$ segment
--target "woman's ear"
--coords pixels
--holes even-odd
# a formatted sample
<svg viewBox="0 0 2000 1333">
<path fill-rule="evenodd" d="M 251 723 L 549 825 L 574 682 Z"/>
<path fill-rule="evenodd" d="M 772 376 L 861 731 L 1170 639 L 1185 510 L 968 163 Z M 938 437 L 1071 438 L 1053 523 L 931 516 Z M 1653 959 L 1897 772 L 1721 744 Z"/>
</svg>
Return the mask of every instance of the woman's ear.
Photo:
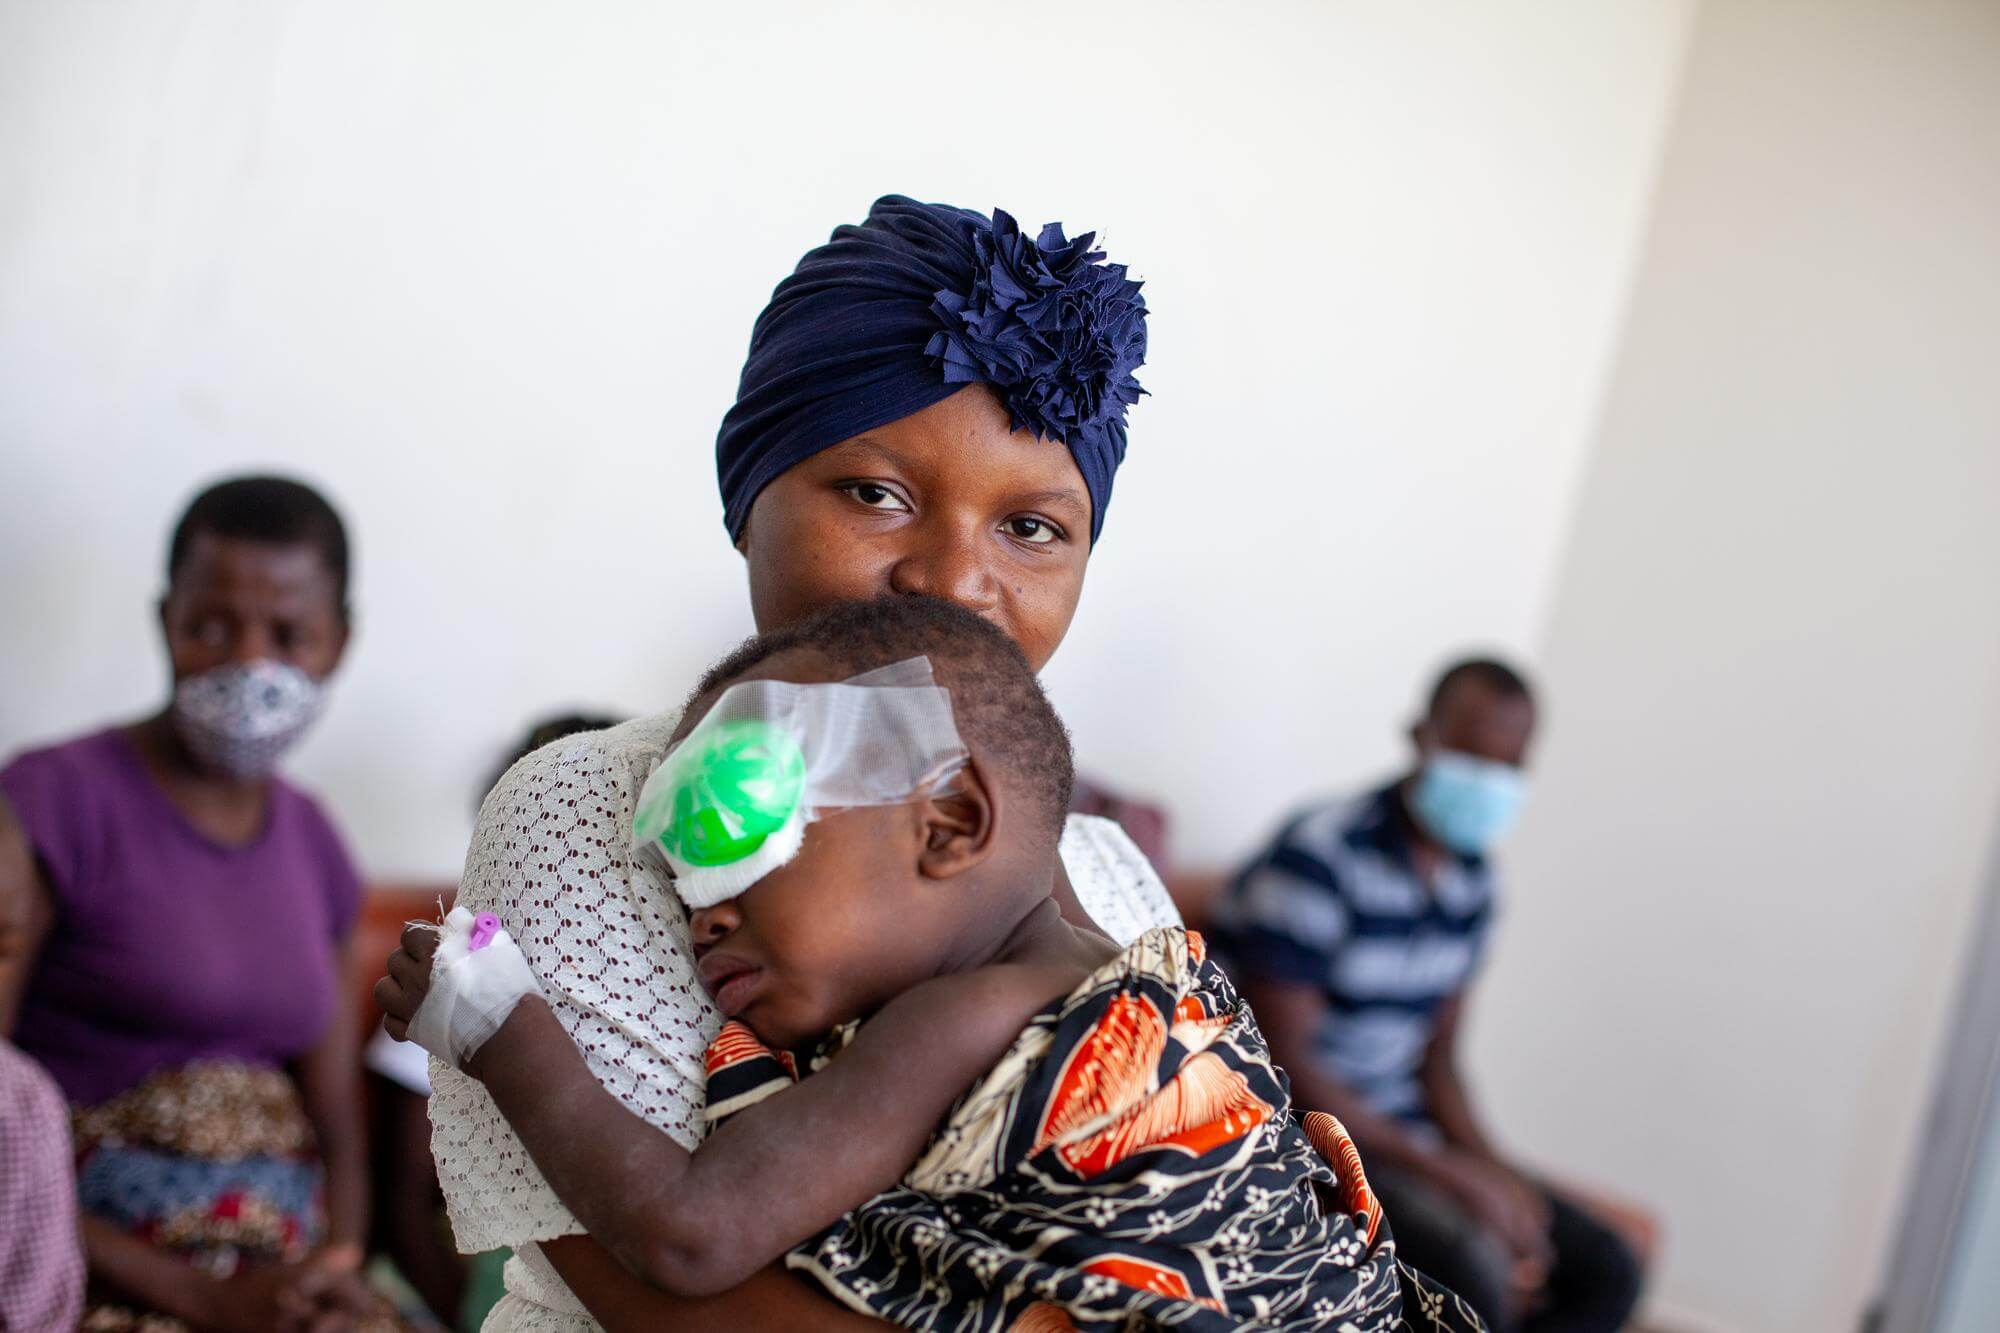
<svg viewBox="0 0 2000 1333">
<path fill-rule="evenodd" d="M 1003 797 L 976 759 L 970 757 L 957 775 L 950 792 L 931 796 L 918 807 L 924 827 L 924 845 L 919 858 L 919 872 L 927 878 L 946 879 L 981 865 L 994 850 L 1003 814 Z"/>
<path fill-rule="evenodd" d="M 343 606 L 339 613 L 337 632 L 332 649 L 332 660 L 326 674 L 330 677 L 339 667 L 351 642 L 353 630 L 353 618 L 347 607 Z"/>
</svg>

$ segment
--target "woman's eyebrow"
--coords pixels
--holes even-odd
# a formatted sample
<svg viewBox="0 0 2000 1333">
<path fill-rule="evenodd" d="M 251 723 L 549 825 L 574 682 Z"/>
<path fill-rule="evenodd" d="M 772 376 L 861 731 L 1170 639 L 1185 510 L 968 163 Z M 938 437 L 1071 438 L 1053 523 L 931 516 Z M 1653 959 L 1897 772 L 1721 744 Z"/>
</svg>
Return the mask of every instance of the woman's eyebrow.
<svg viewBox="0 0 2000 1333">
<path fill-rule="evenodd" d="M 1013 497 L 1014 503 L 1023 506 L 1035 506 L 1071 509 L 1076 516 L 1088 514 L 1088 507 L 1081 493 L 1074 488 L 1062 487 L 1029 492 Z"/>
<path fill-rule="evenodd" d="M 906 457 L 875 437 L 864 434 L 842 442 L 824 451 L 829 455 L 846 458 L 858 455 L 870 455 L 881 460 L 897 470 L 908 471 L 912 465 Z"/>
</svg>

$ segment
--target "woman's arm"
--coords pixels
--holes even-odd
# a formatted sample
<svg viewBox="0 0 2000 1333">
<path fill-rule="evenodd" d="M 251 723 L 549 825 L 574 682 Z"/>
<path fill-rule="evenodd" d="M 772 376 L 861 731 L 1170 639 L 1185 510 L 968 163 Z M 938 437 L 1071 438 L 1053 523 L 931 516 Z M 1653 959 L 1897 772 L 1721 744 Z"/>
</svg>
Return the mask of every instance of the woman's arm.
<svg viewBox="0 0 2000 1333">
<path fill-rule="evenodd" d="M 184 1320 L 200 1329 L 215 1326 L 220 1284 L 180 1260 L 86 1213 L 81 1218 L 81 1234 L 88 1268 L 93 1279 L 119 1293 L 135 1297 L 149 1307 Z"/>
<path fill-rule="evenodd" d="M 608 1333 L 674 1333 L 678 1330 L 707 1330 L 726 1327 L 739 1333 L 791 1333 L 802 1328 L 832 1333 L 869 1333 L 894 1326 L 846 1309 L 807 1282 L 771 1264 L 740 1284 L 712 1298 L 676 1296 L 642 1282 L 590 1237 L 577 1235 L 540 1243 L 543 1252 L 564 1282 Z"/>
<path fill-rule="evenodd" d="M 53 923 L 54 899 L 37 864 L 30 841 L 4 796 L 0 796 L 0 1037 L 11 1035 L 27 980 Z"/>
<path fill-rule="evenodd" d="M 394 1081 L 378 1076 L 372 1086 L 377 1114 L 370 1133 L 376 1169 L 370 1174 L 381 1247 L 441 1323 L 455 1324 L 465 1290 L 468 1270 L 439 1221 L 444 1207 L 430 1144 L 432 1131 L 425 1098 Z"/>
<path fill-rule="evenodd" d="M 347 981 L 353 973 L 348 963 L 348 940 L 338 946 L 334 1012 L 326 1034 L 296 1063 L 295 1074 L 308 1117 L 314 1127 L 326 1175 L 328 1227 L 320 1249 L 320 1262 L 346 1270 L 358 1269 L 364 1253 L 368 1207 L 366 1153 L 361 1101 L 359 1035 Z"/>
<path fill-rule="evenodd" d="M 344 1317 L 368 1309 L 368 1297 L 354 1276 L 307 1264 L 249 1265 L 225 1279 L 211 1278 L 177 1257 L 124 1232 L 109 1222 L 84 1214 L 81 1227 L 87 1265 L 94 1281 L 143 1305 L 211 1333 L 272 1333 L 276 1331 L 348 1327 Z"/>
</svg>

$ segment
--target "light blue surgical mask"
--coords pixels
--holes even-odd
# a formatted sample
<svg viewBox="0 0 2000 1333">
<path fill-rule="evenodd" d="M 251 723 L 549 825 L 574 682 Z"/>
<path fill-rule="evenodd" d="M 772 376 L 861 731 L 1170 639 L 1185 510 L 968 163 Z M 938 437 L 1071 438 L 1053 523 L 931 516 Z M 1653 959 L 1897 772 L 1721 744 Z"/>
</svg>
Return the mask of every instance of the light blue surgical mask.
<svg viewBox="0 0 2000 1333">
<path fill-rule="evenodd" d="M 1411 794 L 1412 811 L 1427 833 L 1448 848 L 1463 855 L 1482 854 L 1512 827 L 1527 796 L 1527 780 L 1519 768 L 1454 751 L 1440 750 L 1427 755 Z"/>
</svg>

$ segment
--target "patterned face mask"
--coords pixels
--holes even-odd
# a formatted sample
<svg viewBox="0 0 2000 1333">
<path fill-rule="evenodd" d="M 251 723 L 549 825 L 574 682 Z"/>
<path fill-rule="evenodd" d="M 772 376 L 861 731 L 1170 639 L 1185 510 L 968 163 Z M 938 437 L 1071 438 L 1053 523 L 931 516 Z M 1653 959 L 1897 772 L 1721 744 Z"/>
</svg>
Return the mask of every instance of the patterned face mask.
<svg viewBox="0 0 2000 1333">
<path fill-rule="evenodd" d="M 284 752 L 291 748 L 318 718 L 322 701 L 321 686 L 301 669 L 274 660 L 262 659 L 248 663 L 228 665 L 185 679 L 176 688 L 170 714 L 176 733 L 194 756 L 205 765 L 235 778 L 257 778 L 270 772 Z"/>
</svg>

